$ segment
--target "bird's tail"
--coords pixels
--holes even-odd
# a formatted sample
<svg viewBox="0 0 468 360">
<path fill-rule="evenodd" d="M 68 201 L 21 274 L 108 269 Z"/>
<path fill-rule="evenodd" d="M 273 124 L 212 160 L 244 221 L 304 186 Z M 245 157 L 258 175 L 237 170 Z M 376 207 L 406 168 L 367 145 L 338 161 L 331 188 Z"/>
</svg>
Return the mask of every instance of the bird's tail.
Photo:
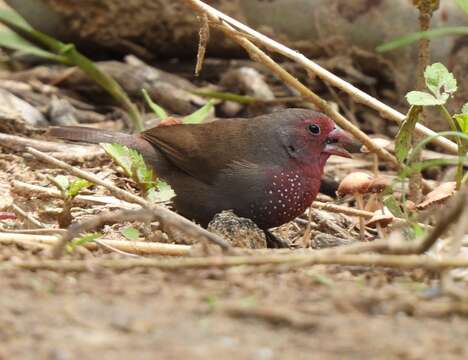
<svg viewBox="0 0 468 360">
<path fill-rule="evenodd" d="M 66 126 L 62 127 L 51 127 L 46 135 L 53 137 L 66 140 L 97 144 L 100 143 L 116 143 L 134 148 L 136 140 L 134 136 L 119 132 L 84 127 L 74 126 Z"/>
<path fill-rule="evenodd" d="M 116 143 L 136 150 L 143 155 L 145 159 L 155 166 L 161 168 L 164 166 L 162 156 L 156 148 L 149 142 L 138 135 L 133 135 L 120 132 L 75 126 L 65 126 L 63 127 L 51 127 L 46 135 L 57 138 L 67 140 L 81 142 L 98 144 L 101 143 Z"/>
</svg>

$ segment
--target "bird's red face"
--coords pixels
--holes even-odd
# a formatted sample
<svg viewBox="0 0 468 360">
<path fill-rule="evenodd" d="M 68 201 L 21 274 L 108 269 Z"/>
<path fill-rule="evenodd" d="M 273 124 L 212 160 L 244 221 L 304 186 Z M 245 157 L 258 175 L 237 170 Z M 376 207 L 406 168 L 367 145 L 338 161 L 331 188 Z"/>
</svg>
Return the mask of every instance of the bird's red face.
<svg viewBox="0 0 468 360">
<path fill-rule="evenodd" d="M 351 158 L 350 153 L 342 147 L 353 142 L 352 138 L 335 124 L 331 119 L 322 114 L 318 114 L 315 117 L 302 120 L 298 124 L 295 130 L 297 140 L 295 144 L 291 144 L 291 151 L 296 146 L 297 159 L 305 161 L 313 161 L 320 158 L 320 163 L 324 165 L 326 161 L 331 155 L 335 155 L 344 157 Z"/>
</svg>

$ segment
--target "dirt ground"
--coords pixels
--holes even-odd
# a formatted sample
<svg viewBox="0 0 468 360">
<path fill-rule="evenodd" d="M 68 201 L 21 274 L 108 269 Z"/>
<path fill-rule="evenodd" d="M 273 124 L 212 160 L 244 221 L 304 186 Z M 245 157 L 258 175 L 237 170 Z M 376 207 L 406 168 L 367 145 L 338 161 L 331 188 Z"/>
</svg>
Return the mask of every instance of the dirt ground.
<svg viewBox="0 0 468 360">
<path fill-rule="evenodd" d="M 154 270 L 136 270 L 119 273 L 98 270 L 80 274 L 41 271 L 37 272 L 19 271 L 3 273 L 0 277 L 0 359 L 213 359 L 221 357 L 225 359 L 465 359 L 468 355 L 466 344 L 468 330 L 465 317 L 450 314 L 454 304 L 447 298 L 430 298 L 432 282 L 418 279 L 418 272 L 400 274 L 395 272 L 334 267 L 317 267 L 282 273 L 271 273 L 249 267 L 238 267 L 226 270 L 185 271 L 170 273 Z"/>
</svg>

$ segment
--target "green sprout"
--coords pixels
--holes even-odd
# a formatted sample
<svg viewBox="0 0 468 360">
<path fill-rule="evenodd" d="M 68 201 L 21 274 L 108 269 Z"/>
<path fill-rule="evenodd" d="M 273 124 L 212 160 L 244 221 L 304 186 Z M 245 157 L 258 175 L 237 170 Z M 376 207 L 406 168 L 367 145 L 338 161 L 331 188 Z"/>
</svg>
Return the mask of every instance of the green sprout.
<svg viewBox="0 0 468 360">
<path fill-rule="evenodd" d="M 69 178 L 63 175 L 59 175 L 55 177 L 47 177 L 60 191 L 62 196 L 63 204 L 63 208 L 61 212 L 58 217 L 59 226 L 63 228 L 67 227 L 71 224 L 72 220 L 71 209 L 73 200 L 81 191 L 94 185 L 94 184 L 84 179 L 78 178 L 70 182 Z"/>
</svg>

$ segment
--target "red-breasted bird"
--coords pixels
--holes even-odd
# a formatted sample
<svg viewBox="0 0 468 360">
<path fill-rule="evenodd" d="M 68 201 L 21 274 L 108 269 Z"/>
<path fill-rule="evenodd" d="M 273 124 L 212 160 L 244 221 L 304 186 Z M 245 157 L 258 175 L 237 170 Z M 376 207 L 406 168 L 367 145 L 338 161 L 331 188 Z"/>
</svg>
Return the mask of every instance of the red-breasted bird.
<svg viewBox="0 0 468 360">
<path fill-rule="evenodd" d="M 199 124 L 183 124 L 155 127 L 138 134 L 129 134 L 79 127 L 59 127 L 50 129 L 50 135 L 69 140 L 93 143 L 118 143 L 137 150 L 156 171 L 157 175 L 167 181 L 177 194 L 172 203 L 178 213 L 205 226 L 219 212 L 230 209 L 238 216 L 252 219 L 266 234 L 269 246 L 275 246 L 276 238 L 267 230 L 288 222 L 304 212 L 313 201 L 318 193 L 325 163 L 331 155 L 351 157 L 342 146 L 351 143 L 351 138 L 324 114 L 304 109 L 289 109 L 248 119 L 234 118 Z"/>
</svg>

